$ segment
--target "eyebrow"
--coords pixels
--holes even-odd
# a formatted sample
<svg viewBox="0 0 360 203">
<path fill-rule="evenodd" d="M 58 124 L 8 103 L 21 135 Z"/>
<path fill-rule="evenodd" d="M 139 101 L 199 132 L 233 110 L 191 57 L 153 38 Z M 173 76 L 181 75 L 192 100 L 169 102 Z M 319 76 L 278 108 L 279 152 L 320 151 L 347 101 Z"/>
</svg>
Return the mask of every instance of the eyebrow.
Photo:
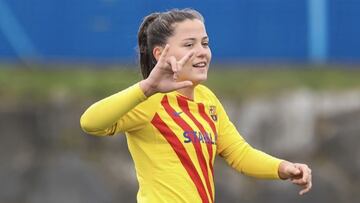
<svg viewBox="0 0 360 203">
<path fill-rule="evenodd" d="M 196 38 L 186 38 L 182 40 L 184 41 L 188 40 L 195 41 L 196 41 Z M 210 37 L 206 36 L 202 38 L 202 40 L 206 39 L 210 39 L 208 38 Z"/>
</svg>

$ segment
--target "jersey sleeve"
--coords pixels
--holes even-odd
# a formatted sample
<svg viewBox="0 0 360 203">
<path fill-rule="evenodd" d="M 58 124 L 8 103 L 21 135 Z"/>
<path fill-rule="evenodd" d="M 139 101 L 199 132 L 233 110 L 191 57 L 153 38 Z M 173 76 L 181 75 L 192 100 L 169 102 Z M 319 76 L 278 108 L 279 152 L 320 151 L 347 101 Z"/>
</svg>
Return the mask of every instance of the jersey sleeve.
<svg viewBox="0 0 360 203">
<path fill-rule="evenodd" d="M 83 114 L 80 119 L 80 124 L 82 129 L 86 132 L 90 134 L 97 135 L 112 135 L 118 132 L 130 131 L 142 127 L 145 123 L 148 118 L 148 112 L 144 110 L 145 109 L 137 107 L 147 99 L 140 87 L 138 83 L 130 87 L 99 101 L 90 106 Z"/>
<path fill-rule="evenodd" d="M 218 131 L 217 148 L 217 154 L 224 158 L 229 165 L 238 171 L 246 175 L 258 178 L 271 179 L 279 179 L 278 172 L 279 165 L 282 160 L 276 158 L 258 150 L 249 145 L 239 133 L 236 128 L 233 124 L 229 119 L 221 103 L 217 100 L 217 105 L 219 108 L 218 115 L 219 127 Z"/>
</svg>

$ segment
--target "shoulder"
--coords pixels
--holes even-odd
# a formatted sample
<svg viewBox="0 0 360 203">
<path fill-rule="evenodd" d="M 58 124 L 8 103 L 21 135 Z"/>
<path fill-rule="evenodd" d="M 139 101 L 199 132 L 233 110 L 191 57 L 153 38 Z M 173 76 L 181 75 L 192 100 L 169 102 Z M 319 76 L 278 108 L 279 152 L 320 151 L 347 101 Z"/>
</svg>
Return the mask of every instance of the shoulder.
<svg viewBox="0 0 360 203">
<path fill-rule="evenodd" d="M 215 94 L 214 93 L 214 92 L 204 85 L 197 85 L 195 89 L 195 92 L 197 99 L 205 101 L 216 101 L 218 100 Z"/>
</svg>

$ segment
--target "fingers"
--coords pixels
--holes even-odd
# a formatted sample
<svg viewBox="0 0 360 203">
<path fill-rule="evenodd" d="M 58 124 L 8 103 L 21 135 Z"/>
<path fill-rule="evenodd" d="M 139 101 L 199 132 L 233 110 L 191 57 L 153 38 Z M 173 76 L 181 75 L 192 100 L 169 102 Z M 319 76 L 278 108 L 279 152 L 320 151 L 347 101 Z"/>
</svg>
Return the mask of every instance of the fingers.
<svg viewBox="0 0 360 203">
<path fill-rule="evenodd" d="M 287 168 L 287 173 L 291 176 L 289 177 L 297 176 L 301 174 L 301 171 L 293 165 L 291 165 L 291 166 Z"/>
<path fill-rule="evenodd" d="M 299 193 L 299 195 L 302 195 L 308 192 L 309 192 L 312 187 L 312 182 L 307 182 L 309 183 L 305 185 L 303 191 L 302 189 Z"/>
<path fill-rule="evenodd" d="M 165 60 L 166 60 L 167 64 L 169 65 L 171 69 L 174 74 L 173 75 L 173 79 L 177 81 L 178 75 L 177 73 L 181 71 L 181 69 L 189 60 L 193 55 L 195 53 L 192 51 L 190 52 L 189 52 L 178 61 L 177 60 L 175 57 L 176 56 L 171 56 L 166 59 L 162 59 Z M 170 45 L 167 45 L 167 49 L 165 54 L 167 54 L 168 46 Z M 165 55 L 161 55 L 165 57 L 167 56 Z M 165 48 L 164 51 L 165 53 Z"/>
<path fill-rule="evenodd" d="M 173 72 L 176 73 L 178 70 L 176 58 L 174 56 L 170 56 L 172 57 L 169 57 L 168 62 L 169 63 L 171 67 Z"/>
<path fill-rule="evenodd" d="M 181 82 L 176 82 L 175 84 L 175 88 L 174 86 L 175 90 L 184 88 L 192 86 L 194 84 L 190 81 L 183 81 Z"/>
<path fill-rule="evenodd" d="M 168 63 L 173 67 L 178 67 L 173 64 L 174 60 L 176 63 L 176 60 L 174 56 L 172 56 L 168 58 L 167 55 L 169 51 L 170 45 L 168 44 L 167 43 L 161 54 L 159 60 L 159 62 Z M 178 61 L 177 60 L 177 64 L 181 66 L 185 65 L 194 54 L 194 51 L 191 51 L 186 54 Z M 172 70 L 175 72 L 177 71 Z"/>
<path fill-rule="evenodd" d="M 174 56 L 170 56 L 172 57 L 169 57 L 168 62 L 170 64 L 173 74 L 174 72 L 173 76 L 173 79 L 176 80 L 177 78 L 178 67 L 176 59 Z"/>
<path fill-rule="evenodd" d="M 303 182 L 308 182 L 306 181 L 311 180 L 311 169 L 305 164 L 296 164 L 298 163 L 294 164 L 296 168 L 297 168 L 301 171 L 302 175 L 302 178 L 301 178 Z"/>
<path fill-rule="evenodd" d="M 178 61 L 178 64 L 182 66 L 186 64 L 190 58 L 194 55 L 194 51 L 191 51 L 189 52 Z M 171 45 L 167 44 L 166 45 L 162 52 L 160 56 L 159 61 L 164 62 L 168 61 L 167 56 L 170 46 Z"/>
<path fill-rule="evenodd" d="M 182 68 L 190 59 L 193 56 L 194 52 L 195 51 L 191 51 L 187 53 L 178 61 L 175 56 L 168 56 L 170 47 L 169 43 L 168 45 L 167 43 L 165 47 L 162 51 L 158 62 L 158 67 L 161 67 L 162 70 L 168 72 L 168 74 L 170 70 L 174 80 L 177 80 L 178 78 L 178 72 L 180 72 Z"/>
<path fill-rule="evenodd" d="M 291 182 L 297 185 L 303 186 L 304 190 L 303 188 L 299 193 L 301 195 L 305 194 L 305 193 L 309 192 L 312 186 L 312 180 L 311 169 L 305 164 L 297 164 L 297 163 L 293 165 L 300 171 L 301 171 L 301 176 L 291 178 Z"/>
<path fill-rule="evenodd" d="M 170 46 L 171 45 L 167 44 L 166 45 L 161 54 L 159 60 L 159 62 L 166 62 L 167 54 L 169 50 Z"/>
<path fill-rule="evenodd" d="M 282 161 L 280 164 L 278 169 L 279 177 L 284 180 L 289 178 L 293 178 L 299 175 L 300 175 L 301 171 L 295 167 L 296 166 L 292 163 L 287 161 Z"/>
<path fill-rule="evenodd" d="M 181 66 L 185 65 L 194 54 L 194 51 L 191 51 L 189 52 L 178 61 L 178 64 Z"/>
</svg>

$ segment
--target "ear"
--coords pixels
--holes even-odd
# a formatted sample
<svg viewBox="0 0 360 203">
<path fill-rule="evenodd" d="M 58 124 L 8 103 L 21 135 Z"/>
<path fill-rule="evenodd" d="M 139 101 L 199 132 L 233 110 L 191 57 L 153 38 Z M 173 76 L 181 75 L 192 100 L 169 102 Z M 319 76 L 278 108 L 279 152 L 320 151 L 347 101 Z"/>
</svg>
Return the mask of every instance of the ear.
<svg viewBox="0 0 360 203">
<path fill-rule="evenodd" d="M 163 50 L 163 47 L 159 46 L 155 46 L 153 49 L 153 55 L 156 60 L 157 61 L 158 61 L 160 57 Z"/>
</svg>

